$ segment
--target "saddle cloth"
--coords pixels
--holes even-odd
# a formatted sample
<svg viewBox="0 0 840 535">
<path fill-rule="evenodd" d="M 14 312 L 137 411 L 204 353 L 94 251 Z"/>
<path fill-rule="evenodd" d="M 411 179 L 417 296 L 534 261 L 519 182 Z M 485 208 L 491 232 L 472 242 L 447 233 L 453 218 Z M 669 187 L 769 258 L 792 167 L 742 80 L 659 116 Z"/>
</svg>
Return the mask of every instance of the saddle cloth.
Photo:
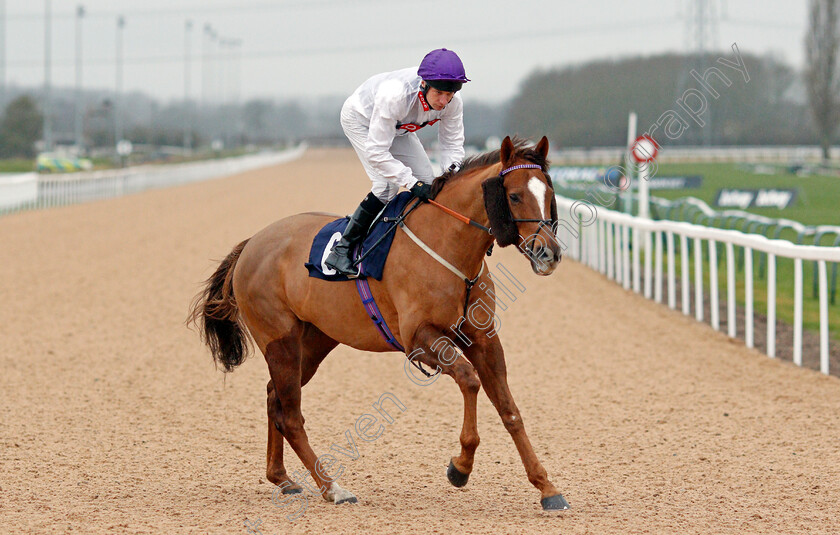
<svg viewBox="0 0 840 535">
<path fill-rule="evenodd" d="M 326 224 L 316 235 L 311 246 L 308 263 L 304 263 L 309 272 L 308 276 L 330 281 L 345 281 L 349 280 L 346 276 L 340 275 L 323 263 L 326 259 L 335 243 L 337 243 L 348 223 L 348 218 L 344 217 Z M 413 196 L 410 192 L 402 192 L 389 202 L 384 211 L 378 218 L 365 239 L 361 247 L 356 247 L 354 258 L 358 258 L 366 251 L 393 226 L 394 222 L 384 222 L 383 217 L 391 221 L 398 217 Z M 362 277 L 370 277 L 381 281 L 384 266 L 396 231 L 392 231 L 365 259 L 362 263 Z"/>
</svg>

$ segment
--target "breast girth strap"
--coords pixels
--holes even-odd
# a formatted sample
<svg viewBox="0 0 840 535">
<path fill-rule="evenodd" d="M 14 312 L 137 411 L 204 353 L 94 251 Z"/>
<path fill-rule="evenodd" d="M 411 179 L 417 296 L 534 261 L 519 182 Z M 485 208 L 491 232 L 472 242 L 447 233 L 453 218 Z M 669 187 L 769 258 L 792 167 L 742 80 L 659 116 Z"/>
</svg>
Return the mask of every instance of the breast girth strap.
<svg viewBox="0 0 840 535">
<path fill-rule="evenodd" d="M 466 294 L 464 304 L 464 318 L 467 314 L 467 309 L 472 288 L 484 272 L 485 264 L 482 260 L 481 268 L 479 272 L 475 277 L 471 279 L 465 274 L 433 250 L 418 237 L 407 227 L 403 221 L 399 221 L 399 225 L 409 238 L 434 259 L 465 282 L 466 290 Z"/>
</svg>

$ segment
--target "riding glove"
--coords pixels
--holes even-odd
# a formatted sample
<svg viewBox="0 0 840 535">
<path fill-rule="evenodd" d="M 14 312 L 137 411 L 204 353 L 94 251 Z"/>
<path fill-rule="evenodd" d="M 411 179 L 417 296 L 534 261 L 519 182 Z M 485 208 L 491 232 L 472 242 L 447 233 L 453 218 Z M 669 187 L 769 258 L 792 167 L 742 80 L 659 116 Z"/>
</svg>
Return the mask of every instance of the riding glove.
<svg viewBox="0 0 840 535">
<path fill-rule="evenodd" d="M 426 202 L 432 198 L 431 191 L 431 185 L 423 183 L 422 181 L 417 181 L 415 185 L 410 188 L 410 192 L 414 194 L 416 198 Z"/>
</svg>

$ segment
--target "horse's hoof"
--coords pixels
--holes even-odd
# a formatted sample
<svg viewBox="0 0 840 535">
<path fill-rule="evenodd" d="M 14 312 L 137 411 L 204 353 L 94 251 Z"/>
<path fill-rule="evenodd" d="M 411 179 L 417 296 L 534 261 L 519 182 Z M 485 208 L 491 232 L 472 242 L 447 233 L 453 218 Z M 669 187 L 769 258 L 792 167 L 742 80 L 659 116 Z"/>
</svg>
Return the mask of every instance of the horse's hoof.
<svg viewBox="0 0 840 535">
<path fill-rule="evenodd" d="M 331 501 L 336 505 L 344 503 L 357 503 L 358 499 L 350 491 L 343 489 L 333 482 L 330 490 L 328 490 L 324 497 L 327 501 Z"/>
<path fill-rule="evenodd" d="M 302 488 L 298 486 L 288 486 L 282 489 L 282 493 L 288 495 L 301 493 L 302 492 Z"/>
<path fill-rule="evenodd" d="M 469 478 L 469 474 L 465 474 L 459 471 L 454 465 L 451 460 L 447 470 L 447 477 L 450 483 L 454 486 L 459 488 L 465 486 L 468 482 Z"/>
<path fill-rule="evenodd" d="M 566 510 L 570 509 L 570 505 L 566 500 L 560 493 L 556 495 L 547 497 L 541 499 L 541 503 L 543 510 Z"/>
<path fill-rule="evenodd" d="M 353 495 L 349 493 L 348 492 L 349 496 L 348 497 L 340 499 L 336 499 L 335 504 L 335 505 L 339 505 L 345 503 L 358 503 L 358 498 Z"/>
</svg>

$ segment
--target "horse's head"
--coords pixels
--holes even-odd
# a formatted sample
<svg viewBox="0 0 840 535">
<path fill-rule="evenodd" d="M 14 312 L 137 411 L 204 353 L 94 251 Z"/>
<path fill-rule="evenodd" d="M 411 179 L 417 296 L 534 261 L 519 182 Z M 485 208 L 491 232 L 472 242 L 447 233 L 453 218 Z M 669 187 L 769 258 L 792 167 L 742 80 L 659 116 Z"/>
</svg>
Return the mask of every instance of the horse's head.
<svg viewBox="0 0 840 535">
<path fill-rule="evenodd" d="M 534 149 L 518 147 L 506 136 L 500 149 L 501 170 L 499 174 L 482 182 L 485 207 L 493 234 L 500 247 L 517 244 L 521 252 L 529 258 L 533 271 L 539 275 L 550 275 L 561 260 L 561 248 L 554 234 L 557 221 L 557 211 L 552 182 L 546 173 L 548 166 L 546 158 L 548 151 L 548 140 L 544 136 Z"/>
</svg>

